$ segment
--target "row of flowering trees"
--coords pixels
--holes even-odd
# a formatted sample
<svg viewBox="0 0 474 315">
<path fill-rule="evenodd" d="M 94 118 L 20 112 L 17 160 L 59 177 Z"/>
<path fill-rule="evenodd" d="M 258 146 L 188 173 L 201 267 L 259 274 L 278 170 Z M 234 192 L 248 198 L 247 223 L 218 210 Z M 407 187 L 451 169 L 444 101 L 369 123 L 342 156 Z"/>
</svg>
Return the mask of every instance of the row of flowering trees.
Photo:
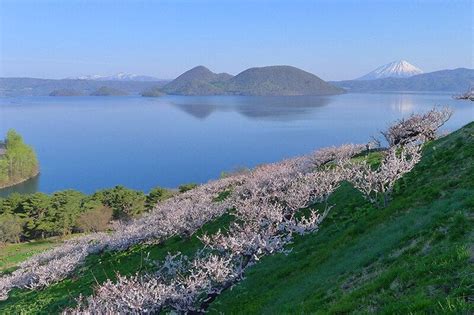
<svg viewBox="0 0 474 315">
<path fill-rule="evenodd" d="M 330 148 L 319 151 L 313 155 L 262 166 L 242 176 L 240 184 L 233 187 L 232 193 L 227 199 L 228 207 L 233 209 L 234 221 L 226 231 L 219 231 L 212 235 L 204 235 L 201 239 L 204 245 L 191 259 L 180 255 L 169 256 L 155 273 L 132 277 L 120 277 L 116 283 L 109 281 L 98 288 L 96 295 L 82 300 L 77 309 L 66 311 L 70 313 L 82 313 L 93 312 L 102 313 L 135 312 L 139 313 L 146 312 L 155 313 L 168 309 L 184 312 L 203 312 L 220 292 L 232 286 L 242 278 L 246 268 L 259 260 L 262 256 L 284 251 L 286 246 L 292 239 L 295 233 L 303 234 L 316 230 L 330 209 L 330 205 L 319 211 L 314 209 L 304 216 L 298 216 L 298 211 L 318 203 L 324 203 L 344 177 L 345 172 L 338 164 L 365 149 L 365 145 L 346 145 L 338 148 Z M 329 168 L 322 168 L 323 163 L 342 160 Z"/>
<path fill-rule="evenodd" d="M 224 290 L 231 287 L 242 278 L 247 267 L 258 261 L 262 256 L 285 251 L 295 234 L 303 234 L 316 231 L 332 207 L 326 203 L 328 198 L 343 180 L 349 181 L 371 201 L 377 201 L 379 194 L 388 195 L 395 181 L 414 167 L 421 157 L 420 144 L 432 134 L 417 137 L 390 146 L 379 168 L 374 170 L 366 162 L 354 163 L 350 158 L 364 151 L 368 145 L 347 145 L 322 149 L 308 155 L 273 164 L 264 165 L 246 173 L 242 173 L 203 185 L 160 203 L 149 214 L 126 225 L 119 226 L 113 234 L 98 233 L 66 242 L 64 245 L 26 261 L 12 274 L 0 278 L 0 298 L 6 299 L 11 288 L 40 288 L 62 279 L 71 273 L 88 255 L 106 250 L 124 250 L 137 243 L 150 242 L 159 242 L 173 235 L 189 236 L 207 222 L 220 216 L 231 209 L 235 219 L 227 230 L 200 238 L 204 246 L 191 258 L 177 254 L 168 256 L 158 267 L 155 273 L 130 277 L 118 277 L 117 282 L 108 281 L 97 288 L 96 295 L 81 299 L 76 309 L 68 309 L 65 313 L 153 313 L 165 310 L 174 310 L 184 312 L 202 312 Z M 422 130 L 438 129 L 438 121 L 423 120 L 428 126 Z M 230 195 L 223 200 L 218 198 L 223 191 L 231 191 Z M 418 120 L 420 116 L 416 115 L 396 124 L 403 124 L 411 119 Z"/>
</svg>

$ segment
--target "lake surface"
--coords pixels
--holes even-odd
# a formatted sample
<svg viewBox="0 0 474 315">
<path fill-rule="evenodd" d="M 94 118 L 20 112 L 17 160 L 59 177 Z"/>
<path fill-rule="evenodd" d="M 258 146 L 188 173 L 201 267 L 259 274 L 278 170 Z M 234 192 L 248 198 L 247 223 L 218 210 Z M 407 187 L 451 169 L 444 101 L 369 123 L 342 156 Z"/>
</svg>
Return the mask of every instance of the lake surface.
<svg viewBox="0 0 474 315">
<path fill-rule="evenodd" d="M 28 97 L 0 98 L 0 134 L 2 138 L 10 127 L 22 134 L 26 142 L 34 147 L 37 152 L 41 167 L 41 176 L 22 184 L 0 192 L 4 196 L 14 191 L 21 192 L 39 191 L 49 193 L 70 188 L 90 193 L 98 189 L 122 185 L 132 188 L 147 191 L 156 186 L 173 187 L 190 182 L 203 182 L 219 177 L 220 173 L 242 167 L 252 167 L 256 165 L 306 153 L 321 147 L 352 142 L 367 142 L 396 119 L 418 112 L 426 111 L 437 105 L 450 105 L 456 112 L 444 129 L 455 130 L 474 119 L 474 102 L 452 100 L 451 94 L 348 94 L 325 97 L 262 97 L 220 96 L 198 97 L 168 96 L 159 98 L 127 97 Z"/>
</svg>

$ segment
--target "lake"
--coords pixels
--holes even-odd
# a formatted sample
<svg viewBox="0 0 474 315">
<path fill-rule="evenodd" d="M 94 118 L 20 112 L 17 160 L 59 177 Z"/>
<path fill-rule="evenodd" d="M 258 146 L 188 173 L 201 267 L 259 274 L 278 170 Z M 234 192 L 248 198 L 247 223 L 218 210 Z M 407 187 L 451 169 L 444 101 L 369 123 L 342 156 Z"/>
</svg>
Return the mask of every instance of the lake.
<svg viewBox="0 0 474 315">
<path fill-rule="evenodd" d="M 22 134 L 26 142 L 35 148 L 41 165 L 40 176 L 23 184 L 0 191 L 0 195 L 4 196 L 14 191 L 21 192 L 39 191 L 49 193 L 59 190 L 76 189 L 87 193 L 117 185 L 147 191 L 156 186 L 173 187 L 190 182 L 201 183 L 220 176 L 222 171 L 230 171 L 307 153 L 321 147 L 352 142 L 357 143 L 367 142 L 396 119 L 418 112 L 426 111 L 437 105 L 449 105 L 456 111 L 444 129 L 453 131 L 474 119 L 474 102 L 452 100 L 450 94 L 385 93 L 381 94 L 348 94 L 324 97 L 265 97 L 219 96 L 196 97 L 184 96 L 167 96 L 159 98 L 145 98 L 137 96 L 114 97 L 30 97 L 0 98 L 0 134 L 2 138 L 10 127 Z"/>
</svg>

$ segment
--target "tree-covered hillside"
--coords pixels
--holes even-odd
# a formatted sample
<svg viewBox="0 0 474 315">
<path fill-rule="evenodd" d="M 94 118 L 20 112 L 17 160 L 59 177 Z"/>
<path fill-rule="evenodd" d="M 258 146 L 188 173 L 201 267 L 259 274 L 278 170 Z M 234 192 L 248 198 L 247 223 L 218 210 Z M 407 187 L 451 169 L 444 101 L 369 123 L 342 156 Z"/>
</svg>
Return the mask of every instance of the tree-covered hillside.
<svg viewBox="0 0 474 315">
<path fill-rule="evenodd" d="M 158 187 L 153 189 L 147 194 L 120 186 L 112 188 L 98 191 L 91 195 L 86 195 L 78 191 L 70 190 L 59 191 L 49 195 L 40 192 L 23 195 L 15 193 L 5 198 L 0 198 L 0 245 L 4 243 L 25 242 L 53 236 L 65 236 L 76 233 L 105 231 L 110 228 L 111 220 L 127 220 L 139 216 L 153 207 L 155 203 L 173 195 L 171 191 Z"/>
<path fill-rule="evenodd" d="M 178 95 L 221 95 L 226 93 L 223 87 L 224 82 L 233 77 L 226 73 L 214 73 L 205 67 L 203 66 L 197 66 L 185 72 L 172 81 L 165 85 L 162 90 L 167 94 Z"/>
<path fill-rule="evenodd" d="M 224 73 L 217 74 L 202 66 L 198 66 L 184 73 L 163 87 L 163 91 L 168 94 L 185 95 L 226 95 L 281 96 L 322 95 L 341 94 L 344 90 L 328 83 L 316 76 L 312 74 L 297 68 L 289 66 L 273 66 L 254 68 L 248 69 L 234 76 Z"/>
<path fill-rule="evenodd" d="M 328 83 L 313 74 L 291 66 L 269 66 L 265 67 L 252 68 L 245 70 L 226 82 L 225 88 L 228 94 L 243 95 L 270 96 L 282 96 L 319 95 L 344 94 L 344 90 Z"/>
<path fill-rule="evenodd" d="M 92 96 L 120 96 L 127 95 L 127 92 L 117 89 L 105 86 L 103 86 L 98 89 L 90 94 Z"/>
<path fill-rule="evenodd" d="M 0 143 L 0 188 L 10 186 L 37 175 L 39 171 L 39 164 L 33 148 L 24 143 L 22 138 L 15 130 L 9 130 L 4 141 Z"/>
</svg>

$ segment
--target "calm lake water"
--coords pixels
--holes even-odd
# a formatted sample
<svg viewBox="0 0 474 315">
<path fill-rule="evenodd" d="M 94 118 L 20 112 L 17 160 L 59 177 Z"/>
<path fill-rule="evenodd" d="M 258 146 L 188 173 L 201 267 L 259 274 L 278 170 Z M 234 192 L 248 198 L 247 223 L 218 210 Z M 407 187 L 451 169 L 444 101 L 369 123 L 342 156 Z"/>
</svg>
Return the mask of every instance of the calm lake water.
<svg viewBox="0 0 474 315">
<path fill-rule="evenodd" d="M 30 97 L 0 98 L 0 135 L 4 135 L 9 128 L 14 128 L 22 134 L 25 140 L 36 149 L 41 165 L 41 175 L 33 180 L 0 192 L 4 196 L 14 191 L 23 192 L 39 191 L 48 193 L 70 188 L 89 193 L 98 189 L 122 185 L 132 188 L 147 191 L 155 186 L 174 187 L 187 182 L 204 182 L 219 176 L 221 172 L 243 167 L 248 167 L 306 153 L 320 147 L 351 142 L 365 142 L 389 125 L 392 121 L 415 112 L 427 111 L 436 105 L 448 105 L 455 109 L 455 114 L 446 126 L 446 130 L 454 130 L 474 119 L 474 103 L 453 100 L 450 94 L 388 94 L 349 94 L 326 97 L 239 97 L 227 96 L 195 97 L 167 96 L 159 98 L 125 97 Z"/>
</svg>

